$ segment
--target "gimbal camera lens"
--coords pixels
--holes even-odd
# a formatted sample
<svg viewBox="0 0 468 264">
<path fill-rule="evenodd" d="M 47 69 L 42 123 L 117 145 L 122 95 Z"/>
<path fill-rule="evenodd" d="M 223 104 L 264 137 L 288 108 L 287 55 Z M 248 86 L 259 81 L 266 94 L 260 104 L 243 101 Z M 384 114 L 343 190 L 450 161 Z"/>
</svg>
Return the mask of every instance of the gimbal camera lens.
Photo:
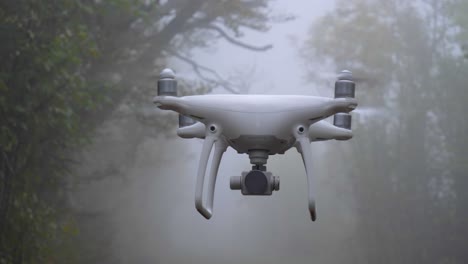
<svg viewBox="0 0 468 264">
<path fill-rule="evenodd" d="M 245 177 L 244 183 L 247 190 L 247 191 L 253 195 L 260 195 L 264 194 L 268 186 L 268 180 L 265 175 L 264 172 L 257 170 L 251 170 Z"/>
</svg>

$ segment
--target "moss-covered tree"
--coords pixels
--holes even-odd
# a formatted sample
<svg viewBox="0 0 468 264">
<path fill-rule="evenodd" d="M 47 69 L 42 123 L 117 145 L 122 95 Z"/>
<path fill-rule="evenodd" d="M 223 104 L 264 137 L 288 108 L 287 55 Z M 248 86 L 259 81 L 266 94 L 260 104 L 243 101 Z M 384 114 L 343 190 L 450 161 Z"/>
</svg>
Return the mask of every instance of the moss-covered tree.
<svg viewBox="0 0 468 264">
<path fill-rule="evenodd" d="M 112 0 L 106 1 L 78 0 L 45 1 L 31 0 L 19 1 L 7 0 L 0 3 L 0 135 L 0 263 L 51 263 L 80 261 L 76 241 L 69 239 L 78 233 L 76 221 L 65 197 L 68 193 L 70 165 L 74 162 L 71 154 L 88 142 L 97 127 L 104 121 L 116 117 L 111 114 L 120 104 L 135 105 L 151 97 L 158 65 L 156 61 L 175 56 L 189 63 L 198 71 L 205 69 L 191 60 L 190 52 L 193 48 L 210 46 L 218 39 L 222 38 L 236 45 L 255 51 L 265 51 L 271 46 L 256 46 L 244 43 L 238 39 L 246 29 L 266 32 L 272 19 L 269 13 L 268 0 L 205 1 L 195 0 L 159 1 L 127 0 Z M 237 92 L 223 80 L 215 76 L 196 86 L 208 88 L 221 85 L 232 92 Z M 164 128 L 159 125 L 153 131 L 160 132 Z M 134 110 L 131 115 L 138 115 Z"/>
</svg>

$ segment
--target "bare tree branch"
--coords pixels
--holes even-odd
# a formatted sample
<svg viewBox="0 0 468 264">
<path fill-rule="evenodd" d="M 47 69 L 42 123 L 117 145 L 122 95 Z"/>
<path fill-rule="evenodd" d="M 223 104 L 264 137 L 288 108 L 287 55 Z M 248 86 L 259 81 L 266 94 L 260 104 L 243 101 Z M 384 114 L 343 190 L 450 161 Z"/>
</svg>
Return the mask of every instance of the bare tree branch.
<svg viewBox="0 0 468 264">
<path fill-rule="evenodd" d="M 219 86 L 230 92 L 234 94 L 239 94 L 239 93 L 229 82 L 225 80 L 214 70 L 208 67 L 199 64 L 193 60 L 187 57 L 182 55 L 179 53 L 172 50 L 166 49 L 165 51 L 169 53 L 175 57 L 191 65 L 197 75 L 198 76 L 203 80 L 209 83 L 214 85 Z M 207 72 L 213 75 L 217 80 L 207 77 L 201 72 L 203 71 Z"/>
<path fill-rule="evenodd" d="M 216 31 L 225 39 L 229 42 L 240 47 L 255 51 L 266 51 L 272 48 L 273 46 L 274 45 L 270 44 L 263 46 L 254 46 L 240 41 L 228 35 L 223 29 L 218 26 L 212 25 L 207 25 L 202 27 Z"/>
</svg>

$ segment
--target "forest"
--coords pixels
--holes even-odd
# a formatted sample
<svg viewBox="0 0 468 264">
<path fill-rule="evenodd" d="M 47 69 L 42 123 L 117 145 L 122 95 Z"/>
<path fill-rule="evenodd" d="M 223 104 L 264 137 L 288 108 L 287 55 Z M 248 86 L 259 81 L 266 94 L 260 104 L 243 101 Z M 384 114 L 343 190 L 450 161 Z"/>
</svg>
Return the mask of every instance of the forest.
<svg viewBox="0 0 468 264">
<path fill-rule="evenodd" d="M 467 81 L 468 69 L 468 0 L 387 0 L 336 0 L 330 8 L 305 21 L 292 12 L 278 9 L 278 2 L 295 10 L 313 8 L 330 1 L 242 0 L 20 0 L 2 0 L 0 8 L 0 264 L 41 263 L 405 263 L 463 264 L 468 262 L 468 154 Z M 287 52 L 274 42 L 273 31 L 296 21 L 306 24 L 307 31 L 298 39 L 290 37 L 288 51 L 292 50 L 301 85 L 320 88 L 308 90 L 311 95 L 330 96 L 334 79 L 319 73 L 324 69 L 334 72 L 349 68 L 357 78 L 356 97 L 364 109 L 378 109 L 369 117 L 358 112 L 353 116 L 354 138 L 348 142 L 316 143 L 319 223 L 312 223 L 307 216 L 303 171 L 296 153 L 287 153 L 285 158 L 271 159 L 272 168 L 293 179 L 283 181 L 280 194 L 265 200 L 246 200 L 228 190 L 225 179 L 217 186 L 216 217 L 209 221 L 200 218 L 193 207 L 193 179 L 201 147 L 195 143 L 186 144 L 176 137 L 177 116 L 156 112 L 152 103 L 159 72 L 166 67 L 180 68 L 179 91 L 184 95 L 212 93 L 299 93 L 291 87 L 257 89 L 253 68 L 245 67 L 230 76 L 204 64 L 201 53 L 206 52 L 221 64 L 229 64 L 238 54 L 217 55 L 217 48 L 233 46 L 252 57 Z M 240 171 L 241 161 L 237 159 L 220 167 L 224 179 Z"/>
</svg>

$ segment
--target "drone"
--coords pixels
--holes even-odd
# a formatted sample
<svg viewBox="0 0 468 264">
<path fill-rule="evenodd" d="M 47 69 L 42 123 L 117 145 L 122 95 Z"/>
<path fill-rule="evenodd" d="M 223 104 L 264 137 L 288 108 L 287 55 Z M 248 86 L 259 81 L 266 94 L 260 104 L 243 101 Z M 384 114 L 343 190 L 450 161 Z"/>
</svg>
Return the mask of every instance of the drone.
<svg viewBox="0 0 468 264">
<path fill-rule="evenodd" d="M 311 142 L 330 140 L 348 140 L 353 137 L 350 114 L 358 105 L 355 96 L 355 83 L 351 72 L 347 70 L 341 71 L 335 83 L 334 98 L 300 95 L 207 94 L 177 97 L 177 83 L 174 72 L 167 68 L 160 73 L 158 81 L 158 94 L 153 100 L 157 107 L 163 110 L 171 110 L 179 113 L 179 127 L 176 132 L 178 136 L 185 139 L 195 138 L 204 139 L 197 174 L 195 192 L 195 206 L 198 212 L 207 219 L 212 218 L 215 187 L 219 166 L 224 152 L 230 147 L 240 154 L 248 154 L 252 169 L 230 178 L 230 190 L 241 190 L 242 195 L 272 195 L 273 191 L 279 191 L 280 182 L 278 177 L 267 171 L 266 166 L 269 155 L 283 154 L 294 146 L 302 157 L 307 178 L 308 194 L 308 207 L 312 221 L 316 220 L 316 208 L 313 184 L 313 163 Z M 213 151 L 209 173 L 206 175 L 210 156 Z M 334 115 L 332 124 L 323 119 Z M 205 189 L 205 179 L 208 183 Z"/>
</svg>

